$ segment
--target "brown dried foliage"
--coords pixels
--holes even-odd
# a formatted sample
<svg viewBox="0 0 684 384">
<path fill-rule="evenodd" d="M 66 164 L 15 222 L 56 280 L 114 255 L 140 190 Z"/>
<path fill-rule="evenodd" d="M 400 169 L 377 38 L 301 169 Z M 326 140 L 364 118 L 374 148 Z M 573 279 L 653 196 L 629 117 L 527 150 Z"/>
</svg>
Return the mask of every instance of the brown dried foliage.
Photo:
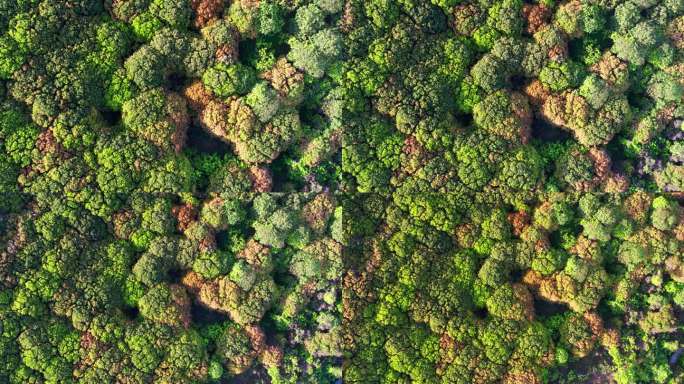
<svg viewBox="0 0 684 384">
<path fill-rule="evenodd" d="M 526 22 L 526 32 L 532 35 L 547 25 L 551 15 L 550 9 L 542 4 L 523 4 L 523 14 L 525 18 Z"/>
<path fill-rule="evenodd" d="M 184 96 L 185 96 L 189 106 L 196 112 L 202 111 L 214 98 L 210 90 L 207 89 L 201 80 L 197 80 L 187 87 L 184 91 Z"/>
<path fill-rule="evenodd" d="M 541 384 L 542 381 L 538 374 L 531 371 L 508 371 L 503 379 L 503 384 Z"/>
<path fill-rule="evenodd" d="M 674 20 L 670 23 L 667 29 L 667 35 L 674 44 L 676 48 L 680 49 L 684 49 L 684 16 L 680 16 Z"/>
<path fill-rule="evenodd" d="M 252 265 L 258 266 L 262 265 L 268 257 L 270 250 L 268 246 L 263 245 L 255 240 L 254 239 L 250 239 L 245 246 L 245 248 L 236 255 L 237 258 L 244 259 L 248 263 Z"/>
<path fill-rule="evenodd" d="M 196 220 L 196 211 L 192 205 L 188 204 L 177 206 L 172 207 L 172 213 L 177 220 L 178 224 L 178 229 L 181 231 L 185 231 L 192 222 Z"/>
<path fill-rule="evenodd" d="M 528 225 L 530 221 L 530 217 L 529 213 L 522 211 L 513 212 L 508 214 L 507 219 L 511 224 L 513 228 L 513 234 L 516 236 L 520 236 L 524 229 Z"/>
<path fill-rule="evenodd" d="M 302 86 L 304 78 L 303 74 L 296 69 L 285 57 L 278 59 L 276 63 L 272 69 L 263 73 L 262 77 L 270 82 L 273 88 L 278 92 L 281 97 L 285 98 L 297 88 Z"/>
<path fill-rule="evenodd" d="M 314 231 L 319 232 L 324 230 L 330 216 L 335 208 L 334 201 L 331 195 L 327 193 L 322 193 L 315 196 L 314 199 L 307 203 L 302 210 L 302 218 Z"/>
<path fill-rule="evenodd" d="M 624 79 L 627 73 L 628 69 L 627 63 L 618 58 L 618 57 L 610 52 L 606 52 L 600 60 L 590 68 L 591 70 L 596 73 L 611 86 L 617 86 L 625 83 Z"/>
<path fill-rule="evenodd" d="M 194 10 L 195 16 L 193 24 L 196 28 L 200 29 L 211 22 L 220 18 L 224 8 L 225 0 L 191 0 L 190 7 Z"/>
</svg>

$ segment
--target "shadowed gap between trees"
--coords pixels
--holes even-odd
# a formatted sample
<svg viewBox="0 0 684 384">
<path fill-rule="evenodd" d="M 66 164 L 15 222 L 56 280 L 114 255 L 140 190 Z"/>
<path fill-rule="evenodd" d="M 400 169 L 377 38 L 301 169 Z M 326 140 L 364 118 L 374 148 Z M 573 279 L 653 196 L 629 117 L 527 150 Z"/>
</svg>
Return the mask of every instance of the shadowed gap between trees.
<svg viewBox="0 0 684 384">
<path fill-rule="evenodd" d="M 100 113 L 105 123 L 109 126 L 114 126 L 120 123 L 122 118 L 122 114 L 121 111 L 101 110 Z"/>
<path fill-rule="evenodd" d="M 563 142 L 569 140 L 572 136 L 569 132 L 558 127 L 542 119 L 535 117 L 532 122 L 532 127 L 531 136 L 543 142 Z"/>
<path fill-rule="evenodd" d="M 545 300 L 535 296 L 533 304 L 535 313 L 538 316 L 549 317 L 551 316 L 568 312 L 570 310 L 566 304 L 557 303 Z"/>
<path fill-rule="evenodd" d="M 233 152 L 230 145 L 213 136 L 202 128 L 195 120 L 189 124 L 186 141 L 186 147 L 193 149 L 199 153 L 208 154 L 215 154 L 222 155 Z"/>
</svg>

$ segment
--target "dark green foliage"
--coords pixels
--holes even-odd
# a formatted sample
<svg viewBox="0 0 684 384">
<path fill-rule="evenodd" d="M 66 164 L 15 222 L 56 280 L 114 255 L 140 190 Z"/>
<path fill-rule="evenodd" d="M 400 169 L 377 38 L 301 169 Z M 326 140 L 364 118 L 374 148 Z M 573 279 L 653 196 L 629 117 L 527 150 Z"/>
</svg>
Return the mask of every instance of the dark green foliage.
<svg viewBox="0 0 684 384">
<path fill-rule="evenodd" d="M 226 97 L 234 95 L 244 95 L 251 89 L 255 81 L 253 70 L 248 67 L 238 64 L 228 66 L 221 64 L 208 69 L 202 77 L 202 81 L 209 87 L 216 96 L 222 97 Z"/>
</svg>

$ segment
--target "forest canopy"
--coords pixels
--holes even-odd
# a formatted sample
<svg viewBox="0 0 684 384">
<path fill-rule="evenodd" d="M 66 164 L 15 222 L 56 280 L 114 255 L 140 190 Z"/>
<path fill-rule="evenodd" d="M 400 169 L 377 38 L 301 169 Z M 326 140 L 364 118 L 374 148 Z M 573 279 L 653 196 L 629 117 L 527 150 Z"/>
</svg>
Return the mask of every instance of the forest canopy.
<svg viewBox="0 0 684 384">
<path fill-rule="evenodd" d="M 675 0 L 0 0 L 0 384 L 125 383 L 244 383 L 515 384 L 560 383 L 675 384 L 684 378 L 684 1 Z"/>
</svg>

